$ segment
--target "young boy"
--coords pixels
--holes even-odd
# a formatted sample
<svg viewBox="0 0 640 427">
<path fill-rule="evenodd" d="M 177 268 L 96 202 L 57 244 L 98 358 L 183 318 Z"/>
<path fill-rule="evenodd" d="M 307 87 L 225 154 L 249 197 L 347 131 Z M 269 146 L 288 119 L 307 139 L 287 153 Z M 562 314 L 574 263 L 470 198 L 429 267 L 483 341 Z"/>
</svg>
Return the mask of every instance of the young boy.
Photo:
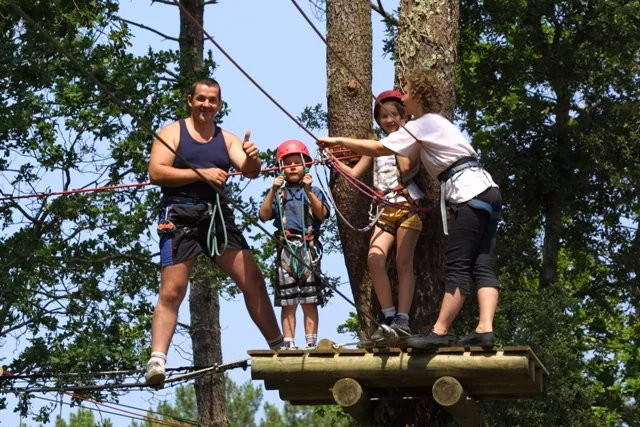
<svg viewBox="0 0 640 427">
<path fill-rule="evenodd" d="M 259 214 L 262 221 L 273 220 L 279 236 L 285 247 L 297 254 L 311 270 L 294 258 L 288 250 L 279 249 L 277 257 L 277 274 L 274 299 L 275 305 L 282 307 L 281 317 L 284 336 L 283 349 L 296 349 L 295 342 L 296 310 L 299 303 L 302 307 L 305 322 L 306 348 L 316 348 L 318 323 L 318 306 L 321 302 L 320 288 L 316 274 L 320 269 L 321 246 L 318 240 L 321 224 L 329 215 L 328 205 L 322 190 L 312 186 L 312 178 L 306 165 L 312 162 L 308 148 L 299 140 L 287 140 L 278 147 L 276 153 L 276 160 L 282 174 L 276 178 L 260 209 Z"/>
</svg>

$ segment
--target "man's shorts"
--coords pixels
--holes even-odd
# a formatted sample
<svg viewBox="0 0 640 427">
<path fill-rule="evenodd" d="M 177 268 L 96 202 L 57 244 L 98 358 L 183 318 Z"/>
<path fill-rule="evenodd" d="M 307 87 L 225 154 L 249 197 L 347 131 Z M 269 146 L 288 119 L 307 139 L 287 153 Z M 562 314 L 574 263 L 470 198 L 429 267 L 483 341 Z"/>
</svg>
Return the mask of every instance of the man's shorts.
<svg viewBox="0 0 640 427">
<path fill-rule="evenodd" d="M 423 225 L 419 215 L 404 209 L 395 208 L 387 205 L 384 209 L 382 214 L 378 220 L 377 226 L 385 231 L 389 230 L 389 232 L 397 230 L 399 228 L 405 228 L 420 231 L 422 230 Z M 401 205 L 410 207 L 413 205 L 408 202 L 402 202 Z"/>
<path fill-rule="evenodd" d="M 322 304 L 322 297 L 320 289 L 321 282 L 317 275 L 320 271 L 320 262 L 314 263 L 312 271 L 306 270 L 306 274 L 302 274 L 302 277 L 292 273 L 291 268 L 285 268 L 282 262 L 283 250 L 280 250 L 277 257 L 277 267 L 275 288 L 274 295 L 274 306 L 289 306 L 301 304 Z"/>
<path fill-rule="evenodd" d="M 210 254 L 207 248 L 207 242 L 211 219 L 208 204 L 198 202 L 182 202 L 176 203 L 164 202 L 159 217 L 159 221 L 166 230 L 167 220 L 176 227 L 173 231 L 159 232 L 160 238 L 161 261 L 162 267 L 169 266 L 183 262 L 193 258 L 202 252 L 211 258 L 215 260 L 215 254 Z M 220 250 L 225 241 L 223 221 L 227 236 L 226 241 L 226 249 L 238 250 L 249 249 L 249 245 L 235 223 L 233 212 L 227 205 L 222 204 L 222 219 L 218 213 L 215 219 L 215 236 Z"/>
</svg>

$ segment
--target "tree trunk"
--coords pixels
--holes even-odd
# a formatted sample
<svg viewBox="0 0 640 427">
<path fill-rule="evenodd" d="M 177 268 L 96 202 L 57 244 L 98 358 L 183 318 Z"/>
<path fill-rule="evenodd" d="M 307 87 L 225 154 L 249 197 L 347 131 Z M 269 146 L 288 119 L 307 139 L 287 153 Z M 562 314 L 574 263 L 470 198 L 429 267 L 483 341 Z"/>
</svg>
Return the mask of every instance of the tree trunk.
<svg viewBox="0 0 640 427">
<path fill-rule="evenodd" d="M 457 2 L 450 0 L 402 0 L 397 43 L 396 87 L 403 87 L 405 72 L 417 66 L 436 69 L 445 82 L 446 92 L 446 114 L 451 120 L 455 101 L 455 75 L 459 9 Z M 429 178 L 423 168 L 419 181 L 428 194 L 426 206 L 433 206 L 432 210 L 423 216 L 425 226 L 416 250 L 416 290 L 411 316 L 413 330 L 419 330 L 432 325 L 437 317 L 443 290 L 443 240 L 442 225 L 438 207 L 438 185 Z M 366 8 L 369 2 L 327 1 L 327 37 L 329 42 L 369 85 L 371 75 L 370 15 Z M 368 136 L 371 124 L 371 100 L 362 88 L 350 89 L 349 83 L 352 77 L 328 54 L 328 84 L 329 130 L 331 135 Z M 433 400 L 406 400 L 379 401 L 371 410 L 371 426 L 438 426 L 443 424 L 440 410 Z M 370 299 L 371 290 L 364 262 L 369 233 L 351 233 L 341 224 L 340 233 L 352 287 L 359 310 L 375 315 Z M 334 190 L 339 207 L 349 220 L 356 220 L 368 207 L 368 202 L 353 195 L 353 191 L 337 180 Z M 361 315 L 362 327 L 370 326 Z"/>
<path fill-rule="evenodd" d="M 191 334 L 194 364 L 198 366 L 209 366 L 222 363 L 221 334 L 219 323 L 220 308 L 218 290 L 213 285 L 215 281 L 206 271 L 212 269 L 210 261 L 201 256 L 196 263 L 192 277 L 192 285 L 189 298 L 192 328 Z M 224 376 L 216 374 L 195 380 L 196 396 L 201 427 L 228 427 L 226 409 L 225 386 Z M 180 76 L 183 83 L 188 86 L 192 78 L 203 66 L 203 33 L 185 14 L 180 13 Z M 182 4 L 199 23 L 203 26 L 204 0 L 181 0 Z"/>
<path fill-rule="evenodd" d="M 327 63 L 329 134 L 340 136 L 348 135 L 359 138 L 369 138 L 372 131 L 371 100 L 372 56 L 372 32 L 370 2 L 343 0 L 326 0 L 327 41 L 367 87 L 361 87 L 349 72 L 334 55 L 327 51 Z M 372 304 L 372 287 L 366 263 L 368 248 L 369 233 L 354 232 L 339 219 L 339 232 L 351 287 L 359 312 L 373 313 Z M 369 199 L 361 194 L 339 176 L 333 175 L 332 192 L 337 207 L 349 222 L 361 228 L 368 222 Z M 368 317 L 360 315 L 361 330 L 366 331 L 371 329 L 371 323 Z M 365 180 L 371 181 L 371 174 Z"/>
<path fill-rule="evenodd" d="M 457 47 L 459 36 L 459 3 L 452 0 L 401 0 L 398 33 L 396 43 L 396 74 L 395 79 L 396 87 L 402 88 L 405 83 L 405 76 L 407 72 L 414 68 L 434 69 L 443 80 L 445 88 L 444 115 L 452 121 L 455 102 L 455 90 L 457 58 Z"/>
<path fill-rule="evenodd" d="M 402 89 L 406 83 L 405 75 L 414 68 L 435 69 L 444 83 L 445 91 L 444 115 L 452 121 L 455 102 L 455 80 L 457 60 L 457 46 L 459 35 L 459 3 L 454 0 L 401 0 L 401 5 L 396 46 L 396 65 L 395 86 Z M 414 331 L 427 330 L 436 322 L 444 289 L 444 236 L 442 230 L 442 220 L 439 208 L 439 183 L 429 176 L 423 166 L 416 181 L 426 194 L 424 206 L 432 209 L 421 216 L 423 221 L 423 230 L 415 252 L 414 260 L 416 279 L 416 285 L 411 315 L 411 326 Z M 437 426 L 443 424 L 440 408 L 433 400 L 411 403 L 387 402 L 376 416 L 376 425 L 392 425 Z M 396 413 L 404 416 L 398 420 Z"/>
<path fill-rule="evenodd" d="M 179 38 L 180 56 L 180 73 L 181 77 L 185 78 L 192 75 L 194 71 L 202 69 L 204 44 L 204 36 L 199 28 L 195 26 L 191 19 L 181 12 L 180 17 L 180 34 Z M 204 0 L 180 0 L 180 2 L 199 23 L 203 25 L 204 6 L 205 8 Z"/>
<path fill-rule="evenodd" d="M 221 338 L 221 331 L 219 321 L 220 309 L 219 294 L 213 280 L 206 270 L 212 268 L 211 262 L 204 257 L 199 257 L 192 282 L 189 299 L 191 314 L 191 334 L 194 362 L 194 366 L 209 366 L 222 363 Z M 195 380 L 195 390 L 200 421 L 199 425 L 203 427 L 228 427 L 226 408 L 224 374 L 213 374 Z"/>
<path fill-rule="evenodd" d="M 539 282 L 541 290 L 557 282 L 558 268 L 558 256 L 561 246 L 563 206 L 565 206 L 564 185 L 557 185 L 549 189 L 549 193 L 546 197 L 547 202 L 544 211 L 545 220 L 542 259 Z M 551 85 L 556 95 L 556 121 L 554 125 L 554 131 L 556 135 L 557 145 L 554 150 L 550 150 L 554 157 L 547 160 L 555 170 L 559 182 L 568 182 L 573 169 L 570 161 L 573 156 L 571 150 L 571 143 L 569 139 L 569 125 L 572 94 L 562 79 L 552 80 Z"/>
</svg>

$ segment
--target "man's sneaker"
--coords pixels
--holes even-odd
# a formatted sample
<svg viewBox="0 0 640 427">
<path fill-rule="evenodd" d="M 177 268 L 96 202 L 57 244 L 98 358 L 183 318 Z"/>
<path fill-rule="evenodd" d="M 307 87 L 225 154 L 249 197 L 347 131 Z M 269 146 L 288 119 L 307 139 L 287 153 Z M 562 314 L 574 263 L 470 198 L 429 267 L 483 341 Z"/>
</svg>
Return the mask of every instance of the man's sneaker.
<svg viewBox="0 0 640 427">
<path fill-rule="evenodd" d="M 304 348 L 306 350 L 316 349 L 317 347 L 317 343 L 315 342 L 308 342 Z"/>
<path fill-rule="evenodd" d="M 439 335 L 431 331 L 428 333 L 423 333 L 410 337 L 407 341 L 407 346 L 412 348 L 425 349 L 432 349 L 440 347 L 446 347 L 456 343 L 456 338 L 454 334 L 448 333 L 444 335 Z"/>
<path fill-rule="evenodd" d="M 160 359 L 153 358 L 148 361 L 146 372 L 146 384 L 152 386 L 156 386 L 160 388 L 164 387 L 165 375 L 165 365 Z"/>
<path fill-rule="evenodd" d="M 409 322 L 407 318 L 396 315 L 393 320 L 390 326 L 398 335 L 401 338 L 407 338 L 413 335 L 411 331 L 409 326 Z"/>
<path fill-rule="evenodd" d="M 284 341 L 280 349 L 281 350 L 296 350 L 298 349 L 293 341 Z"/>
<path fill-rule="evenodd" d="M 473 332 L 458 341 L 458 345 L 465 347 L 475 346 L 486 347 L 494 347 L 494 332 L 479 333 L 474 330 Z"/>
<path fill-rule="evenodd" d="M 382 327 L 383 326 L 379 326 L 375 332 L 371 336 L 371 340 L 374 342 L 379 342 L 384 341 L 387 337 Z M 385 325 L 389 326 L 394 322 L 394 317 L 386 317 L 381 312 L 377 320 L 380 325 Z"/>
</svg>

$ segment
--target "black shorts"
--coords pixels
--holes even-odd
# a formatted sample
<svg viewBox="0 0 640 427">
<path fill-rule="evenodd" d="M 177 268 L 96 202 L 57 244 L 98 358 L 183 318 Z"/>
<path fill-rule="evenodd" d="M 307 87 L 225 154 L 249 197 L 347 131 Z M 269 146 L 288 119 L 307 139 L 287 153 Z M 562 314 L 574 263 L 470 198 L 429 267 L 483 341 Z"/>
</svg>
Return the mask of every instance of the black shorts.
<svg viewBox="0 0 640 427">
<path fill-rule="evenodd" d="M 159 230 L 160 240 L 161 262 L 162 267 L 168 266 L 183 262 L 195 257 L 202 252 L 215 261 L 215 254 L 214 247 L 216 242 L 220 250 L 225 242 L 225 235 L 224 231 L 226 228 L 226 249 L 238 250 L 249 249 L 248 243 L 236 225 L 233 211 L 226 204 L 222 204 L 222 219 L 219 214 L 215 214 L 215 233 L 209 234 L 211 223 L 210 206 L 204 202 L 163 202 L 159 217 L 159 223 L 163 225 L 164 231 Z M 171 230 L 166 224 L 174 226 Z"/>
<path fill-rule="evenodd" d="M 469 278 L 472 277 L 477 288 L 486 287 L 492 287 L 500 289 L 500 284 L 496 276 L 495 264 L 497 223 L 502 209 L 502 199 L 498 187 L 491 187 L 475 198 L 491 206 L 493 215 L 484 210 L 465 203 L 452 206 L 452 212 L 449 224 L 449 234 L 445 249 L 445 291 L 453 294 L 458 287 L 463 295 L 468 295 L 471 291 Z"/>
</svg>

